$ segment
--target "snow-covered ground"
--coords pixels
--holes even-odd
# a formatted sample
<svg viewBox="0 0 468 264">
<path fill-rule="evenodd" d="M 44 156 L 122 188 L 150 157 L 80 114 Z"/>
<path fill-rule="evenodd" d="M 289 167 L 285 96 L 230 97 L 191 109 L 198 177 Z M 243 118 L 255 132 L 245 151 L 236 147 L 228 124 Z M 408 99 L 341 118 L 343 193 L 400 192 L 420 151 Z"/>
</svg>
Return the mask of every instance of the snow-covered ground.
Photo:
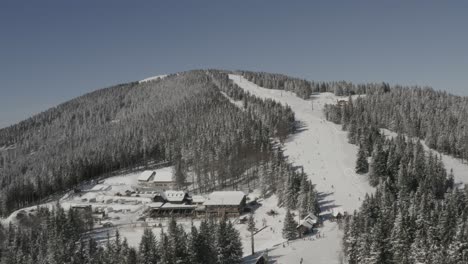
<svg viewBox="0 0 468 264">
<path fill-rule="evenodd" d="M 341 130 L 341 126 L 326 121 L 322 111 L 325 104 L 334 104 L 339 100 L 347 100 L 343 97 L 338 97 L 330 93 L 317 94 L 310 100 L 301 99 L 291 92 L 263 88 L 237 75 L 229 75 L 229 78 L 246 91 L 260 98 L 268 98 L 291 107 L 295 114 L 296 119 L 303 125 L 297 133 L 289 137 L 285 144 L 285 153 L 291 162 L 298 166 L 303 166 L 305 171 L 322 196 L 321 206 L 325 215 L 335 210 L 343 210 L 351 213 L 360 207 L 361 201 L 367 193 L 373 192 L 373 188 L 368 184 L 367 177 L 355 174 L 355 158 L 358 150 L 356 146 L 348 143 L 346 133 Z M 305 263 L 319 263 L 328 264 L 341 262 L 341 234 L 336 223 L 325 222 L 324 227 L 317 230 L 326 237 L 313 240 L 299 240 L 283 247 L 281 235 L 282 223 L 272 219 L 267 221 L 274 224 L 274 232 L 267 228 L 256 236 L 257 249 L 262 250 L 268 248 L 269 256 L 277 263 L 298 263 L 302 257 Z M 244 252 L 248 255 L 250 244 L 244 242 Z M 244 241 L 246 233 L 242 228 L 240 229 Z M 281 222 L 284 218 L 284 214 L 277 217 Z M 267 204 L 266 208 L 258 210 L 266 210 L 270 201 L 265 201 Z M 256 221 L 262 223 L 261 219 L 256 216 Z M 257 215 L 265 215 L 262 211 Z"/>
<path fill-rule="evenodd" d="M 262 88 L 238 75 L 228 75 L 232 80 L 243 89 L 261 98 L 270 98 L 285 105 L 289 105 L 294 112 L 297 120 L 304 125 L 296 134 L 290 136 L 285 145 L 285 154 L 289 156 L 290 161 L 299 166 L 304 166 L 304 170 L 309 176 L 318 191 L 322 193 L 328 204 L 325 209 L 340 207 L 345 211 L 352 212 L 360 207 L 361 201 L 366 193 L 370 193 L 374 190 L 369 184 L 365 176 L 355 174 L 355 163 L 358 147 L 348 143 L 346 132 L 341 130 L 341 126 L 326 121 L 322 111 L 325 104 L 333 104 L 346 98 L 336 96 L 330 93 L 326 93 L 315 95 L 312 100 L 305 100 L 298 97 L 292 92 Z"/>
<path fill-rule="evenodd" d="M 162 75 L 159 75 L 151 77 L 149 77 L 139 81 L 139 83 L 141 83 L 155 80 L 160 79 L 162 79 L 166 77 L 168 75 L 166 74 Z"/>
</svg>

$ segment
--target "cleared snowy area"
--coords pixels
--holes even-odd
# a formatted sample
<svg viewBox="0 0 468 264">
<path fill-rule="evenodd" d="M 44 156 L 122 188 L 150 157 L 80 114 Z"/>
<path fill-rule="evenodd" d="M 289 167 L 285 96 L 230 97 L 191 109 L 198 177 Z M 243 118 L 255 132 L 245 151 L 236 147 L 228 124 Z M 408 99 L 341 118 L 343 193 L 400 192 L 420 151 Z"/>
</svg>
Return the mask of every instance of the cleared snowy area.
<svg viewBox="0 0 468 264">
<path fill-rule="evenodd" d="M 139 81 L 139 83 L 141 83 L 155 80 L 160 79 L 162 79 L 166 77 L 168 75 L 166 74 L 162 74 L 164 75 L 159 75 L 151 77 L 149 77 Z"/>
<path fill-rule="evenodd" d="M 221 91 L 221 94 L 226 98 L 233 104 L 240 108 L 240 109 L 244 110 L 243 103 L 243 101 L 241 100 L 237 100 L 239 101 L 234 100 L 230 97 L 224 92 Z"/>
<path fill-rule="evenodd" d="M 285 143 L 285 153 L 291 162 L 298 166 L 302 166 L 316 188 L 326 199 L 327 205 L 321 208 L 330 209 L 341 207 L 343 210 L 351 213 L 360 207 L 361 201 L 367 193 L 373 192 L 373 188 L 369 184 L 366 176 L 355 174 L 355 164 L 358 147 L 348 143 L 346 132 L 341 130 L 341 126 L 326 121 L 322 111 L 325 104 L 334 104 L 339 100 L 346 100 L 346 97 L 338 97 L 331 93 L 315 94 L 311 100 L 305 100 L 298 97 L 292 92 L 262 88 L 238 75 L 229 75 L 230 79 L 245 90 L 258 97 L 271 99 L 288 106 L 294 111 L 296 119 L 303 125 L 296 134 L 291 135 Z"/>
<path fill-rule="evenodd" d="M 133 191 L 138 184 L 138 178 L 142 171 L 138 171 L 107 178 L 101 182 L 97 183 L 91 184 L 88 189 L 84 189 L 81 193 L 74 193 L 70 191 L 59 199 L 60 206 L 67 210 L 74 206 L 91 205 L 93 210 L 99 208 L 106 212 L 110 219 L 109 220 L 114 225 L 124 225 L 134 223 L 142 216 L 143 212 L 151 202 L 151 198 L 118 196 L 125 195 L 125 191 Z M 18 213 L 34 213 L 38 206 L 30 206 L 32 207 L 23 208 L 12 213 L 8 218 L 2 219 L 4 226 L 10 222 L 16 223 Z M 172 167 L 163 167 L 165 168 L 155 169 L 156 173 L 165 174 L 172 171 Z M 57 201 L 53 201 L 39 205 L 42 207 L 47 207 L 51 209 L 56 205 Z"/>
<path fill-rule="evenodd" d="M 335 211 L 345 211 L 350 213 L 359 208 L 366 193 L 372 193 L 373 189 L 369 184 L 366 176 L 355 174 L 355 163 L 358 147 L 348 143 L 346 132 L 341 130 L 341 126 L 326 121 L 323 112 L 324 104 L 336 104 L 338 100 L 347 100 L 347 97 L 338 97 L 331 93 L 316 94 L 309 100 L 305 100 L 298 97 L 292 92 L 262 88 L 238 75 L 229 75 L 230 79 L 243 89 L 256 96 L 264 99 L 268 98 L 291 107 L 297 120 L 302 126 L 297 133 L 290 136 L 284 145 L 285 155 L 297 166 L 302 166 L 321 196 L 321 207 L 324 215 L 331 214 Z M 287 244 L 283 247 L 284 240 L 281 233 L 284 216 L 284 209 L 276 209 L 279 213 L 278 217 L 266 219 L 268 227 L 255 236 L 256 250 L 268 250 L 268 255 L 274 263 L 299 263 L 302 257 L 304 263 L 341 263 L 341 232 L 336 223 L 326 221 L 323 227 L 318 229 L 321 235 L 320 239 L 316 234 Z M 267 215 L 263 211 L 276 205 L 274 196 L 262 202 L 265 204 L 257 210 L 254 215 L 257 224 L 263 225 L 263 218 Z M 244 244 L 244 254 L 249 255 L 250 246 L 246 226 L 240 229 Z M 246 263 L 251 263 L 253 259 L 246 258 Z"/>
</svg>

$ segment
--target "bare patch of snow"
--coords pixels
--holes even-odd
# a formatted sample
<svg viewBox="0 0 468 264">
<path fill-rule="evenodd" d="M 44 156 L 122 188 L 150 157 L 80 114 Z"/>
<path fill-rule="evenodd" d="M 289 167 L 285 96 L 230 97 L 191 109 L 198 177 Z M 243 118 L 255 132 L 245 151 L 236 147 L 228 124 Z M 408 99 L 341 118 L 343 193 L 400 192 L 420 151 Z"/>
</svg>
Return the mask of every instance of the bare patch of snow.
<svg viewBox="0 0 468 264">
<path fill-rule="evenodd" d="M 165 78 L 168 75 L 166 74 L 162 74 L 164 75 L 159 75 L 151 77 L 149 77 L 139 81 L 139 83 L 142 83 L 151 81 Z"/>
<path fill-rule="evenodd" d="M 237 101 L 236 101 L 230 97 L 225 93 L 221 91 L 221 94 L 228 99 L 231 103 L 235 105 L 242 110 L 244 110 L 243 102 L 241 100 Z"/>
</svg>

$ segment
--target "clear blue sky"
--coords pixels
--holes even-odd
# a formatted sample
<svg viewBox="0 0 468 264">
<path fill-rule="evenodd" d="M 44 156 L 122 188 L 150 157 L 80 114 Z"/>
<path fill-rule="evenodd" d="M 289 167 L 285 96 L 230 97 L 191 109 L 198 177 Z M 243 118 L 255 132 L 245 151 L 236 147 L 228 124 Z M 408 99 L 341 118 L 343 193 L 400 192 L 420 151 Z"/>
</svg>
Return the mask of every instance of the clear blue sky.
<svg viewBox="0 0 468 264">
<path fill-rule="evenodd" d="M 383 81 L 391 83 L 428 85 L 457 94 L 468 95 L 468 1 L 273 1 L 269 0 L 239 1 L 75 1 L 71 0 L 49 1 L 0 1 L 0 128 L 16 122 L 67 100 L 91 91 L 118 83 L 137 80 L 154 75 L 201 68 L 244 69 L 283 73 L 314 80 L 347 80 L 356 82 Z"/>
</svg>

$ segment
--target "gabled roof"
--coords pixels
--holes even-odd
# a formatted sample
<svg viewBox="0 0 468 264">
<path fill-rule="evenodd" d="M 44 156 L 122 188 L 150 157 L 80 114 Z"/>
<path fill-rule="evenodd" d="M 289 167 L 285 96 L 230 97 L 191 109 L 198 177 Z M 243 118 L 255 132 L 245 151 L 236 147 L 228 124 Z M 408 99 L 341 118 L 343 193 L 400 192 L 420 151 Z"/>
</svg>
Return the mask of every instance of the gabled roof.
<svg viewBox="0 0 468 264">
<path fill-rule="evenodd" d="M 172 167 L 167 167 L 165 168 L 164 168 L 156 170 L 156 174 L 154 177 L 153 181 L 156 182 L 173 182 L 173 176 L 172 178 L 173 172 L 173 171 Z"/>
<path fill-rule="evenodd" d="M 143 171 L 140 175 L 139 174 L 138 181 L 142 181 L 146 182 L 150 180 L 153 175 L 154 175 L 155 171 L 147 170 L 148 171 Z"/>
<path fill-rule="evenodd" d="M 205 201 L 205 197 L 204 197 L 200 195 L 193 195 L 192 198 L 192 202 L 195 203 L 203 203 Z"/>
<path fill-rule="evenodd" d="M 337 217 L 339 214 L 344 215 L 344 211 L 343 208 L 339 207 L 340 208 L 334 208 L 332 214 L 334 217 Z"/>
<path fill-rule="evenodd" d="M 243 192 L 239 191 L 218 191 L 210 194 L 208 198 L 204 203 L 204 205 L 239 205 L 242 201 L 246 195 Z"/>
<path fill-rule="evenodd" d="M 318 219 L 316 215 L 315 217 L 315 215 L 311 213 L 305 217 L 304 220 L 309 219 L 314 223 L 314 224 L 318 222 Z"/>
<path fill-rule="evenodd" d="M 306 216 L 303 220 L 300 221 L 298 226 L 296 227 L 299 228 L 301 226 L 303 226 L 310 229 L 316 224 L 318 223 L 318 219 L 314 214 L 310 213 L 310 214 Z"/>
<path fill-rule="evenodd" d="M 182 202 L 184 199 L 186 195 L 186 192 L 182 191 L 166 191 L 164 192 L 165 198 L 166 200 L 170 202 Z"/>
<path fill-rule="evenodd" d="M 159 208 L 162 209 L 194 209 L 198 206 L 195 205 L 179 204 L 178 204 L 165 203 Z"/>
<path fill-rule="evenodd" d="M 149 206 L 150 208 L 155 209 L 159 208 L 164 204 L 160 202 L 155 202 L 153 203 L 148 204 L 148 208 Z"/>
</svg>

